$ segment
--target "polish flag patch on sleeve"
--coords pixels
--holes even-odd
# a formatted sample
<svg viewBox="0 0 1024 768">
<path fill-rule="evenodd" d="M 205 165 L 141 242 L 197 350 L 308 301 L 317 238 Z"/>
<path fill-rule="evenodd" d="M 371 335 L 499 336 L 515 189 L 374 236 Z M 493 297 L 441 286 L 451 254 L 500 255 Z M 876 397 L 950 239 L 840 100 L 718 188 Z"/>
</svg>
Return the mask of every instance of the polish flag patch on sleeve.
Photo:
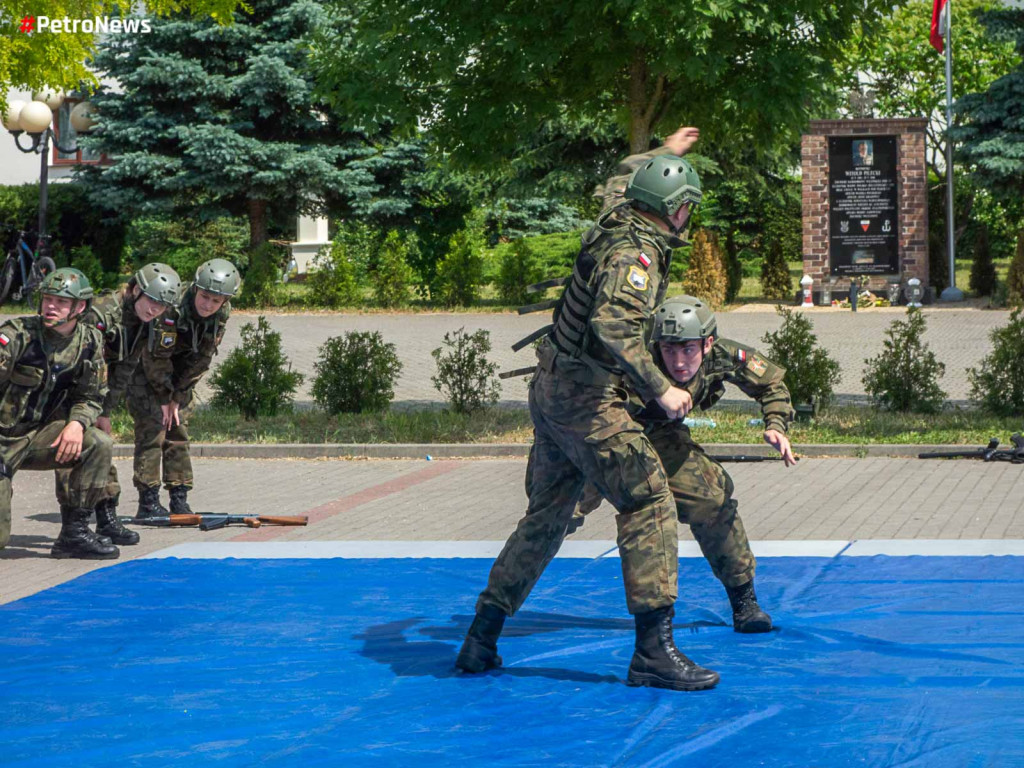
<svg viewBox="0 0 1024 768">
<path fill-rule="evenodd" d="M 0 345 L 5 347 L 9 344 L 10 338 L 6 334 L 0 333 Z"/>
<path fill-rule="evenodd" d="M 96 328 L 101 331 L 105 331 L 106 327 L 105 323 L 101 322 L 97 322 L 96 324 Z"/>
<path fill-rule="evenodd" d="M 640 251 L 638 258 L 645 268 L 648 268 L 651 264 L 651 259 L 647 255 Z"/>
<path fill-rule="evenodd" d="M 174 325 L 175 321 L 173 319 L 169 318 L 165 318 L 164 320 L 164 324 L 167 325 Z"/>
<path fill-rule="evenodd" d="M 746 351 L 742 349 L 738 349 L 736 353 L 736 357 L 739 362 L 744 363 L 747 361 L 747 355 Z"/>
</svg>

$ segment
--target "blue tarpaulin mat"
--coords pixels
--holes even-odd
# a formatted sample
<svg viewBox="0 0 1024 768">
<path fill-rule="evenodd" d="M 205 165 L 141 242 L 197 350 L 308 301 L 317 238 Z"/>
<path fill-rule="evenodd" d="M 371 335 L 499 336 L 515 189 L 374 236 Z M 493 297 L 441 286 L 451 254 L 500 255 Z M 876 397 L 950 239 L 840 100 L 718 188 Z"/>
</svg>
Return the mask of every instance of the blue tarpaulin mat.
<svg viewBox="0 0 1024 768">
<path fill-rule="evenodd" d="M 506 669 L 480 676 L 458 676 L 452 664 L 491 562 L 483 559 L 137 560 L 106 569 L 0 608 L 0 766 L 325 766 L 329 765 L 722 766 L 982 768 L 1024 765 L 1024 622 L 1021 609 L 1024 557 L 762 557 L 757 591 L 778 625 L 768 636 L 742 636 L 732 632 L 725 595 L 702 560 L 681 560 L 675 636 L 680 647 L 697 661 L 720 672 L 723 682 L 712 691 L 681 693 L 625 686 L 633 639 L 617 559 L 554 560 L 523 611 L 509 621 L 499 646 Z"/>
</svg>

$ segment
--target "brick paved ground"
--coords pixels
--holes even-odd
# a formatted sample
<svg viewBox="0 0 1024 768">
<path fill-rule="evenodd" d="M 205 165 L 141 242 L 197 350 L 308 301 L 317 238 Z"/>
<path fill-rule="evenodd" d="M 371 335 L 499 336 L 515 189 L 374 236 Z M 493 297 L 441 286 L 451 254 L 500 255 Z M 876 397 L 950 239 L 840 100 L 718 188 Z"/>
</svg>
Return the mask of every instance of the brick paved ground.
<svg viewBox="0 0 1024 768">
<path fill-rule="evenodd" d="M 194 529 L 143 529 L 141 545 L 123 548 L 123 558 L 134 557 L 185 541 L 439 540 L 504 541 L 525 508 L 524 459 L 423 461 L 228 460 L 196 459 L 198 489 L 191 495 L 195 511 L 260 514 L 309 514 L 312 522 L 308 528 L 233 528 L 205 533 Z M 1024 466 L 975 462 L 927 462 L 910 459 L 870 458 L 866 459 L 805 459 L 789 470 L 778 464 L 730 465 L 747 531 L 752 540 L 944 539 L 1024 539 Z M 15 478 L 13 537 L 7 549 L 0 552 L 0 603 L 17 599 L 118 561 L 100 563 L 50 559 L 47 554 L 59 527 L 51 473 L 21 472 Z M 595 512 L 575 538 L 585 540 L 615 539 L 612 511 L 606 506 Z M 133 515 L 136 493 L 128 487 L 121 512 Z M 117 461 L 123 479 L 130 478 L 130 461 Z"/>
</svg>

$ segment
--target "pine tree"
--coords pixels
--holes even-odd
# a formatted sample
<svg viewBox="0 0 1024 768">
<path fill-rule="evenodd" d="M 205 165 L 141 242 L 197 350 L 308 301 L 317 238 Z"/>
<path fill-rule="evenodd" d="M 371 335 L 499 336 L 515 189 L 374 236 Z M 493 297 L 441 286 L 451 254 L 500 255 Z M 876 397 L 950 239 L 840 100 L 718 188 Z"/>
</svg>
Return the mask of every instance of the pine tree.
<svg viewBox="0 0 1024 768">
<path fill-rule="evenodd" d="M 151 34 L 111 36 L 101 43 L 94 66 L 119 83 L 121 90 L 104 89 L 92 99 L 99 112 L 98 131 L 86 142 L 90 148 L 118 158 L 111 167 L 83 169 L 80 179 L 88 185 L 92 199 L 129 217 L 148 213 L 203 219 L 227 213 L 249 217 L 251 248 L 265 243 L 272 212 L 290 218 L 300 211 L 319 214 L 323 211 L 373 213 L 372 205 L 392 214 L 408 209 L 412 200 L 391 198 L 376 180 L 388 174 L 399 176 L 422 161 L 413 145 L 391 143 L 378 151 L 367 136 L 343 130 L 327 105 L 314 96 L 314 76 L 309 61 L 310 38 L 327 20 L 326 10 L 317 0 L 254 0 L 251 13 L 236 12 L 233 24 L 221 25 L 210 19 L 178 14 L 165 20 L 153 20 Z"/>
<path fill-rule="evenodd" d="M 973 93 L 959 98 L 955 109 L 964 119 L 964 124 L 952 132 L 955 139 L 963 142 L 961 155 L 974 166 L 973 173 L 975 179 L 1001 197 L 1007 199 L 1020 199 L 1024 193 L 1024 135 L 1019 128 L 1024 117 L 1024 63 L 1019 62 L 1013 70 L 993 82 L 984 93 Z M 1007 8 L 983 13 L 980 18 L 989 35 L 995 39 L 1012 40 L 1018 55 L 1024 55 L 1024 8 Z"/>
<path fill-rule="evenodd" d="M 683 280 L 682 287 L 685 293 L 704 299 L 715 309 L 724 303 L 726 295 L 727 277 L 723 268 L 721 251 L 715 234 L 705 229 L 700 229 L 694 237 L 691 248 L 688 268 Z"/>
</svg>

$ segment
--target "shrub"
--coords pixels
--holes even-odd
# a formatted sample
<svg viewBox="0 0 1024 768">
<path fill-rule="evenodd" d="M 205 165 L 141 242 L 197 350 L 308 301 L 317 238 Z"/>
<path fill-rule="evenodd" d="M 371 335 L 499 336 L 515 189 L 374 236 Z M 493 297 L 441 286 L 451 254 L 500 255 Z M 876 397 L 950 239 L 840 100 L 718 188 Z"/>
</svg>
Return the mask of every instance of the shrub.
<svg viewBox="0 0 1024 768">
<path fill-rule="evenodd" d="M 347 306 L 357 306 L 361 301 L 361 293 L 356 266 L 350 259 L 348 251 L 342 242 L 336 239 L 331 245 L 320 250 L 313 262 L 313 269 L 309 274 L 307 280 L 307 302 L 312 306 L 335 308 Z"/>
<path fill-rule="evenodd" d="M 292 401 L 294 392 L 304 379 L 302 374 L 292 371 L 288 359 L 282 352 L 280 334 L 271 329 L 265 318 L 261 314 L 256 325 L 247 322 L 241 329 L 241 345 L 232 351 L 211 376 L 210 383 L 215 391 L 212 403 L 238 409 L 246 419 L 275 415 Z"/>
<path fill-rule="evenodd" d="M 970 398 L 986 410 L 998 416 L 1013 417 L 1024 417 L 1024 311 L 1019 307 L 1012 312 L 1007 326 L 991 331 L 992 351 L 982 360 L 980 370 L 968 367 L 967 372 L 971 387 Z"/>
<path fill-rule="evenodd" d="M 694 236 L 690 252 L 688 269 L 683 279 L 682 289 L 688 294 L 704 299 L 714 308 L 720 307 L 725 301 L 728 279 L 723 267 L 723 261 L 716 234 L 702 228 Z"/>
<path fill-rule="evenodd" d="M 316 373 L 312 386 L 312 395 L 315 401 L 329 413 L 356 413 L 385 410 L 394 398 L 394 386 L 403 366 L 396 353 L 396 345 L 384 342 L 381 332 L 346 332 L 343 337 L 332 337 L 319 349 L 319 360 L 313 365 Z"/>
<path fill-rule="evenodd" d="M 243 289 L 240 295 L 231 300 L 234 305 L 247 308 L 263 308 L 273 306 L 279 301 L 281 292 L 279 286 L 282 265 L 286 255 L 283 249 L 270 243 L 264 243 L 248 255 L 249 268 L 243 273 L 244 281 Z"/>
<path fill-rule="evenodd" d="M 1007 296 L 1008 302 L 1014 305 L 1024 305 L 1024 229 L 1018 235 L 1015 254 L 1009 268 L 1007 278 Z"/>
<path fill-rule="evenodd" d="M 817 345 L 817 338 L 812 329 L 812 324 L 805 314 L 778 305 L 775 310 L 784 319 L 779 331 L 764 334 L 762 341 L 769 346 L 768 357 L 774 362 L 786 369 L 784 382 L 789 390 L 794 403 L 799 404 L 814 402 L 825 408 L 834 398 L 834 388 L 841 381 L 841 365 L 828 355 L 827 351 Z"/>
<path fill-rule="evenodd" d="M 526 287 L 543 280 L 543 271 L 535 254 L 525 238 L 516 239 L 503 253 L 497 283 L 498 293 L 503 302 L 516 305 L 528 304 L 534 300 L 536 295 L 527 292 Z"/>
<path fill-rule="evenodd" d="M 249 237 L 248 224 L 244 218 L 221 217 L 204 222 L 150 217 L 139 219 L 132 223 L 129 232 L 129 240 L 132 257 L 136 263 L 141 264 L 157 261 L 169 264 L 186 280 L 190 280 L 201 263 L 213 258 L 223 258 L 233 263 L 244 273 L 249 265 L 247 252 Z"/>
<path fill-rule="evenodd" d="M 404 304 L 408 298 L 408 287 L 413 278 L 413 271 L 407 260 L 410 248 L 408 242 L 395 230 L 391 230 L 387 235 L 377 254 L 374 272 L 374 294 L 376 302 L 382 307 L 391 308 Z"/>
<path fill-rule="evenodd" d="M 482 329 L 470 334 L 461 328 L 453 333 L 445 333 L 443 346 L 433 350 L 432 354 L 437 364 L 437 374 L 431 378 L 435 388 L 444 395 L 452 410 L 458 413 L 468 413 L 496 403 L 500 390 L 500 383 L 493 377 L 498 365 L 488 361 L 487 354 L 492 350 L 488 331 Z"/>
<path fill-rule="evenodd" d="M 762 293 L 765 298 L 776 300 L 791 300 L 793 296 L 792 280 L 782 245 L 779 241 L 774 240 L 769 243 L 766 256 L 762 264 L 760 279 Z"/>
<path fill-rule="evenodd" d="M 979 228 L 975 239 L 972 266 L 969 281 L 969 288 L 980 296 L 989 296 L 993 294 L 996 286 L 996 272 L 989 240 L 988 229 L 984 225 Z"/>
<path fill-rule="evenodd" d="M 118 277 L 116 273 L 108 273 L 104 271 L 101 261 L 94 253 L 90 246 L 82 245 L 71 249 L 70 260 L 70 265 L 85 274 L 94 290 L 98 292 L 116 285 Z"/>
<path fill-rule="evenodd" d="M 885 332 L 884 351 L 875 357 L 865 360 L 866 366 L 863 384 L 877 406 L 891 411 L 933 413 L 941 409 L 945 395 L 938 383 L 938 378 L 944 375 L 945 366 L 937 360 L 922 339 L 926 324 L 924 315 L 919 308 L 912 307 L 907 311 L 907 321 L 895 320 Z"/>
<path fill-rule="evenodd" d="M 477 221 L 476 217 L 472 217 L 463 229 L 459 231 L 450 239 L 448 252 L 438 266 L 434 283 L 431 289 L 431 298 L 447 307 L 462 306 L 471 306 L 477 299 L 479 287 L 483 280 L 483 253 L 484 243 L 483 232 Z"/>
</svg>

